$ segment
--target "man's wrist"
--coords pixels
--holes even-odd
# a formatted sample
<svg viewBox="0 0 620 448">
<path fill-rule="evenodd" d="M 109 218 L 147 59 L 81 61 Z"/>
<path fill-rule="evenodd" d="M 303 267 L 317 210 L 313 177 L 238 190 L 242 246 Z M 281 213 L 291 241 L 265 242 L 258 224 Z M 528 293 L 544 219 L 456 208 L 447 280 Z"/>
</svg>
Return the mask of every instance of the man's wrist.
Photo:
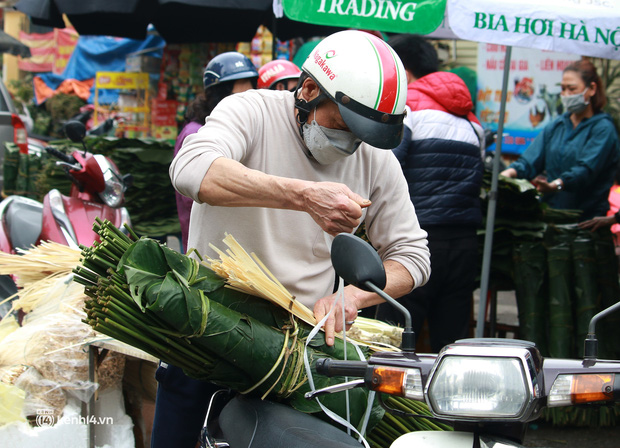
<svg viewBox="0 0 620 448">
<path fill-rule="evenodd" d="M 561 179 L 557 179 L 553 181 L 554 185 L 556 186 L 556 190 L 558 191 L 562 191 L 564 187 L 563 182 Z"/>
</svg>

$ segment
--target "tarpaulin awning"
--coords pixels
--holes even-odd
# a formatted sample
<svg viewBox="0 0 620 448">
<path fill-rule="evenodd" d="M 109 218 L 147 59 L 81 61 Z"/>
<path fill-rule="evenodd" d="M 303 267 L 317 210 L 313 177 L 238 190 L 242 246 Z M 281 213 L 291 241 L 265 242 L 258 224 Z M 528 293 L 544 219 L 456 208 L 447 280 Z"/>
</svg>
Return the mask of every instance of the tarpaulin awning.
<svg viewBox="0 0 620 448">
<path fill-rule="evenodd" d="M 93 87 L 94 79 L 79 81 L 75 79 L 65 79 L 57 75 L 49 74 L 45 75 L 35 76 L 33 80 L 35 99 L 36 104 L 41 104 L 46 100 L 59 93 L 71 94 L 77 96 L 87 102 L 91 95 L 91 88 Z"/>
</svg>

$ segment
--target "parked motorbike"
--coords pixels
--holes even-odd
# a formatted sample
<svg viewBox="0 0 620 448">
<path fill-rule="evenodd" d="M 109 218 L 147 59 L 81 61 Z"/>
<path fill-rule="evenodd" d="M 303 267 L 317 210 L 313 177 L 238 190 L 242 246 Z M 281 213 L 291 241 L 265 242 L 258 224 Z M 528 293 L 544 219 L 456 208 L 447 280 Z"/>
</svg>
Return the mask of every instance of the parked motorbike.
<svg viewBox="0 0 620 448">
<path fill-rule="evenodd" d="M 305 396 L 310 399 L 329 393 L 338 393 L 356 387 L 365 387 L 378 393 L 379 400 L 387 412 L 413 418 L 431 418 L 453 426 L 455 431 L 420 431 L 404 434 L 392 443 L 391 448 L 433 448 L 440 447 L 463 448 L 521 448 L 528 424 L 539 417 L 543 408 L 575 405 L 600 406 L 612 405 L 620 400 L 620 379 L 616 382 L 616 374 L 620 374 L 620 361 L 598 359 L 598 345 L 595 329 L 598 320 L 620 309 L 620 302 L 592 317 L 585 345 L 584 360 L 543 358 L 533 342 L 510 339 L 463 339 L 444 347 L 439 354 L 419 354 L 415 352 L 415 336 L 411 328 L 411 317 L 406 309 L 382 291 L 386 280 L 382 262 L 369 244 L 350 234 L 340 234 L 334 240 L 332 246 L 332 261 L 337 273 L 347 282 L 368 291 L 374 291 L 404 312 L 405 324 L 402 352 L 378 352 L 366 361 L 343 361 L 326 358 L 317 361 L 316 369 L 319 374 L 354 378 L 349 382 L 310 392 Z M 222 439 L 207 438 L 202 447 L 223 447 L 244 448 L 264 446 L 277 447 L 361 447 L 360 443 L 332 425 L 283 405 L 257 400 L 236 397 L 225 405 L 219 417 Z M 411 415 L 389 407 L 381 398 L 382 393 L 425 402 L 434 416 Z"/>
<path fill-rule="evenodd" d="M 17 249 L 27 249 L 44 241 L 51 241 L 77 248 L 81 245 L 90 246 L 99 236 L 91 229 L 96 218 L 107 219 L 119 228 L 124 228 L 123 223 L 131 224 L 129 214 L 126 208 L 122 207 L 125 192 L 132 182 L 131 175 L 121 176 L 117 167 L 111 159 L 102 155 L 89 153 L 83 140 L 87 132 L 83 123 L 75 120 L 66 124 L 64 128 L 67 137 L 74 142 L 82 144 L 83 151 L 76 150 L 71 154 L 66 154 L 51 146 L 46 146 L 45 150 L 49 155 L 59 159 L 56 163 L 63 167 L 72 184 L 69 196 L 63 195 L 56 189 L 52 189 L 45 195 L 42 203 L 32 199 L 16 195 L 7 196 L 0 204 L 0 250 L 7 253 L 17 253 Z M 0 297 L 6 297 L 17 290 L 9 276 L 0 276 Z"/>
</svg>

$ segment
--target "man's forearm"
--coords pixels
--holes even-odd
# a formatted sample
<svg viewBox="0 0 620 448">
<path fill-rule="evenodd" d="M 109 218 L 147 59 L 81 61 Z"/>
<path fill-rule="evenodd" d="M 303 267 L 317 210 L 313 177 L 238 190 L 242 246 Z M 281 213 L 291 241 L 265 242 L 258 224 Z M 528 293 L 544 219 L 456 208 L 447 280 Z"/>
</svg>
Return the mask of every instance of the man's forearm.
<svg viewBox="0 0 620 448">
<path fill-rule="evenodd" d="M 202 180 L 198 196 L 199 200 L 210 205 L 232 207 L 261 207 L 300 211 L 308 213 L 323 230 L 332 235 L 342 232 L 352 232 L 359 224 L 362 213 L 362 207 L 370 206 L 370 201 L 354 193 L 344 184 L 333 182 L 314 182 L 270 175 L 246 167 L 237 161 L 221 157 L 214 161 Z"/>
<path fill-rule="evenodd" d="M 399 298 L 411 291 L 413 287 L 413 279 L 407 269 L 397 262 L 390 260 L 384 262 L 387 281 L 384 290 L 385 293 L 394 298 Z M 385 300 L 375 293 L 365 291 L 361 291 L 356 294 L 356 301 L 358 305 L 358 309 L 364 308 L 385 302 Z"/>
<path fill-rule="evenodd" d="M 303 190 L 305 181 L 269 175 L 249 168 L 234 160 L 221 157 L 213 162 L 202 181 L 198 198 L 209 205 L 235 207 L 263 207 L 299 210 L 301 206 L 298 192 Z"/>
</svg>

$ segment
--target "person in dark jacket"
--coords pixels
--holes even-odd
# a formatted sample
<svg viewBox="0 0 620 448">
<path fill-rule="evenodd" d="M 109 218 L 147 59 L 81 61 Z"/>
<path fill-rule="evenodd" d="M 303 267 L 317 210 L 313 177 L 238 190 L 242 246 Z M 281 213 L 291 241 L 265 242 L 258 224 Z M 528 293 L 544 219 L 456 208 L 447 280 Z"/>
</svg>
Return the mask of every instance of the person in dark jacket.
<svg viewBox="0 0 620 448">
<path fill-rule="evenodd" d="M 428 322 L 431 350 L 437 353 L 444 345 L 468 336 L 472 309 L 473 296 L 479 264 L 477 231 L 482 222 L 481 206 L 479 197 L 483 175 L 483 129 L 472 111 L 473 104 L 467 85 L 455 74 L 438 71 L 439 63 L 435 48 L 420 35 L 404 34 L 392 38 L 388 41 L 404 63 L 408 80 L 407 105 L 409 109 L 402 143 L 393 151 L 400 162 L 409 186 L 409 192 L 421 226 L 428 234 L 428 241 L 431 257 L 432 273 L 428 283 L 399 300 L 412 312 L 413 330 L 419 335 L 426 318 Z M 387 304 L 381 304 L 376 315 L 378 319 L 403 326 L 404 320 L 400 312 Z"/>
</svg>

